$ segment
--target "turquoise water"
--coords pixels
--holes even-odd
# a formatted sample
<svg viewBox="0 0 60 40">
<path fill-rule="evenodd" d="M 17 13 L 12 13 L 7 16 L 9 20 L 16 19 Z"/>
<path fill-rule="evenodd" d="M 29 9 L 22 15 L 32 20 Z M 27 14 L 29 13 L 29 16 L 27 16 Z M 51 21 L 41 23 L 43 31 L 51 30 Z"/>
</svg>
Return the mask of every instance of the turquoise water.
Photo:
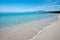
<svg viewBox="0 0 60 40">
<path fill-rule="evenodd" d="M 7 27 L 19 24 L 25 23 L 33 21 L 40 20 L 46 18 L 52 17 L 56 15 L 54 14 L 49 14 L 37 13 L 0 13 L 0 28 L 5 27 Z"/>
</svg>

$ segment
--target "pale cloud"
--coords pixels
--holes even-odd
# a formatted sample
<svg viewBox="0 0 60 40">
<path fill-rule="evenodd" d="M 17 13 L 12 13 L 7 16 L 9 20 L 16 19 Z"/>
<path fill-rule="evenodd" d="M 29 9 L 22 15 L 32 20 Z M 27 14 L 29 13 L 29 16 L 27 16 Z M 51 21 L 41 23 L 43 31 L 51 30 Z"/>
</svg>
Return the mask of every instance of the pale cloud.
<svg viewBox="0 0 60 40">
<path fill-rule="evenodd" d="M 41 6 L 33 8 L 2 8 L 0 11 L 1 12 L 28 12 L 41 10 L 46 11 L 56 11 L 60 10 L 60 5 L 43 5 L 45 6 Z"/>
<path fill-rule="evenodd" d="M 37 7 L 38 8 L 41 10 L 48 11 L 56 11 L 60 10 L 60 5 L 47 5 L 43 6 Z"/>
<path fill-rule="evenodd" d="M 60 5 L 55 5 L 59 2 L 60 2 L 59 0 L 53 2 L 52 0 L 49 0 L 49 2 L 50 2 L 52 3 L 45 4 L 41 6 L 37 7 L 32 7 L 26 8 L 14 7 L 0 7 L 0 12 L 28 12 L 41 10 L 46 11 L 56 11 L 60 10 Z M 51 2 L 51 1 L 52 1 L 52 2 Z"/>
<path fill-rule="evenodd" d="M 59 3 L 60 1 L 58 0 L 57 1 L 51 2 L 50 5 L 54 5 Z"/>
</svg>

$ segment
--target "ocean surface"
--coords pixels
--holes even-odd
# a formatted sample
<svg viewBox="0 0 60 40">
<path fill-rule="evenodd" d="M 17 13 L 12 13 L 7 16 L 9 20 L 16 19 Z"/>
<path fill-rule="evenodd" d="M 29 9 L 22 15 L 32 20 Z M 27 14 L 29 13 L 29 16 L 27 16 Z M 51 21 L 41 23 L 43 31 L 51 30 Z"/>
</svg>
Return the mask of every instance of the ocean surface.
<svg viewBox="0 0 60 40">
<path fill-rule="evenodd" d="M 51 17 L 55 16 L 55 14 L 50 14 L 38 13 L 0 13 L 0 28 L 12 26 L 19 24 L 25 23 L 33 21 L 39 20 Z"/>
</svg>

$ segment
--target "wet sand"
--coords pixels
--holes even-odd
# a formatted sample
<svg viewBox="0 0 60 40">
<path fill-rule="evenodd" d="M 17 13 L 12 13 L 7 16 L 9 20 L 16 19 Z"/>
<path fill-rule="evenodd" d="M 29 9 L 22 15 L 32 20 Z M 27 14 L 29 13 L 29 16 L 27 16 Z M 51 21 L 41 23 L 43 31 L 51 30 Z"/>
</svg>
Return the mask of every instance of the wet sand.
<svg viewBox="0 0 60 40">
<path fill-rule="evenodd" d="M 16 25 L 11 28 L 7 27 L 9 28 L 3 28 L 1 32 L 0 30 L 0 40 L 28 40 L 33 38 L 33 36 L 37 35 L 37 33 L 41 30 L 43 30 L 43 28 L 49 25 L 51 25 L 51 23 L 56 22 L 54 21 L 58 20 L 57 16 L 55 16 L 53 17 L 44 19 L 36 21 L 34 21 L 27 23 Z M 40 35 L 42 36 L 43 35 L 43 31 Z M 34 40 L 36 40 L 35 38 Z M 58 27 L 58 24 L 57 25 Z M 49 30 L 49 29 L 48 28 L 48 30 Z M 39 37 L 38 36 L 38 38 L 39 38 Z"/>
<path fill-rule="evenodd" d="M 36 35 L 36 37 L 31 39 L 32 40 L 60 40 L 60 17 L 59 15 L 59 20 L 50 25 L 46 26 L 49 27 L 43 30 L 43 31 Z"/>
</svg>

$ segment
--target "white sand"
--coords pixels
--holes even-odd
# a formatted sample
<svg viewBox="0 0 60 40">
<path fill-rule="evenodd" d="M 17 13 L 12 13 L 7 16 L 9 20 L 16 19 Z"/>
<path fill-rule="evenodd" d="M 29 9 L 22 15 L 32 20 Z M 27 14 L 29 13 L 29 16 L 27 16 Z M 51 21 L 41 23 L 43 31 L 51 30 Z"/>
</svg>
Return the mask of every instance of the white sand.
<svg viewBox="0 0 60 40">
<path fill-rule="evenodd" d="M 59 15 L 59 21 L 60 19 L 60 13 Z"/>
<path fill-rule="evenodd" d="M 49 25 L 57 19 L 58 19 L 57 16 L 55 16 L 53 17 L 41 20 L 31 22 L 22 24 L 16 25 L 14 27 L 10 28 L 4 28 L 3 27 L 4 31 L 0 31 L 0 40 L 28 40 L 33 38 L 33 36 L 34 36 L 41 30 L 48 25 Z M 43 33 L 40 34 L 43 35 Z M 57 25 L 58 27 L 58 24 Z M 49 30 L 49 29 L 48 28 L 48 30 Z M 38 36 L 38 38 L 39 38 L 39 37 Z M 35 39 L 34 38 L 34 40 L 35 40 Z"/>
<path fill-rule="evenodd" d="M 46 27 L 49 27 L 43 30 L 43 31 L 36 35 L 36 37 L 31 39 L 32 40 L 60 40 L 60 17 L 59 15 L 59 20 L 49 26 Z"/>
</svg>

